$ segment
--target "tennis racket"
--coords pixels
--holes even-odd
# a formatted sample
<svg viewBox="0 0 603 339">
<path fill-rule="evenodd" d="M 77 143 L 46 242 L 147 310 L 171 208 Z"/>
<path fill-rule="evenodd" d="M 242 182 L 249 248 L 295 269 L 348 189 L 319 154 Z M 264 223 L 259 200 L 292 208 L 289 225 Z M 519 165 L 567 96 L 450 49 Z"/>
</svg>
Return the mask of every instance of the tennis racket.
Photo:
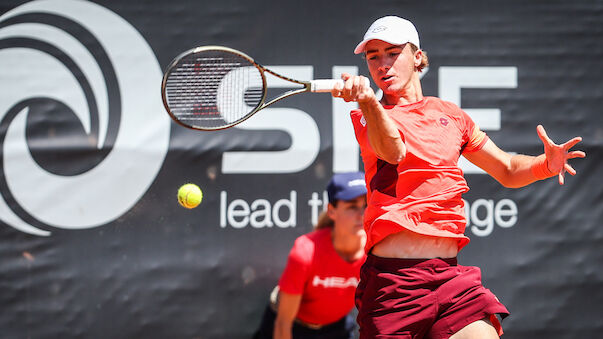
<svg viewBox="0 0 603 339">
<path fill-rule="evenodd" d="M 225 129 L 236 125 L 244 121 L 260 110 L 290 96 L 306 92 L 330 92 L 338 82 L 343 84 L 343 80 L 327 79 L 308 81 L 296 80 L 276 73 L 260 65 L 247 55 L 237 50 L 220 46 L 202 46 L 187 51 L 179 55 L 171 62 L 163 76 L 162 87 L 162 99 L 165 107 L 171 118 L 181 125 L 191 129 L 207 131 Z M 267 89 L 266 72 L 302 87 L 289 90 L 267 101 Z"/>
</svg>

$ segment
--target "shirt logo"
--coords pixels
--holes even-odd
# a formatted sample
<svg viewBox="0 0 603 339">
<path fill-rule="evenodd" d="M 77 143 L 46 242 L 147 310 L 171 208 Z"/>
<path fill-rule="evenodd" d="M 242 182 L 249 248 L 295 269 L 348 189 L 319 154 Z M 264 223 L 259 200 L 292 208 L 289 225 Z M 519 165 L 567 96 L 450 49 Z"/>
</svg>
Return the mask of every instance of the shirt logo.
<svg viewBox="0 0 603 339">
<path fill-rule="evenodd" d="M 440 122 L 443 126 L 447 126 L 449 122 L 447 119 L 442 117 L 443 118 L 440 118 L 439 122 L 440 120 Z"/>
<path fill-rule="evenodd" d="M 321 285 L 326 288 L 340 288 L 357 287 L 358 283 L 358 279 L 354 277 L 347 278 L 341 277 L 326 277 L 322 279 L 318 276 L 314 276 L 312 283 L 314 287 Z"/>
<path fill-rule="evenodd" d="M 363 127 L 367 126 L 366 125 L 366 121 L 364 117 L 365 116 L 361 116 L 360 122 Z"/>
</svg>

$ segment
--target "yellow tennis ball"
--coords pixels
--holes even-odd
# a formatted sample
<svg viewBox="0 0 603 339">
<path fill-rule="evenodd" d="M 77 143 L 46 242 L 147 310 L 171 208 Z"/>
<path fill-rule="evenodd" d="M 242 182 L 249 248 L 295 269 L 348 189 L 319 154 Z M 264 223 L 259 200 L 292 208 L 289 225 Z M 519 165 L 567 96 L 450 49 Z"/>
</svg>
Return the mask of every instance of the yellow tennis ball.
<svg viewBox="0 0 603 339">
<path fill-rule="evenodd" d="M 191 209 L 197 207 L 201 203 L 203 196 L 201 189 L 197 185 L 189 183 L 180 187 L 178 191 L 178 200 L 179 204 L 186 208 Z"/>
</svg>

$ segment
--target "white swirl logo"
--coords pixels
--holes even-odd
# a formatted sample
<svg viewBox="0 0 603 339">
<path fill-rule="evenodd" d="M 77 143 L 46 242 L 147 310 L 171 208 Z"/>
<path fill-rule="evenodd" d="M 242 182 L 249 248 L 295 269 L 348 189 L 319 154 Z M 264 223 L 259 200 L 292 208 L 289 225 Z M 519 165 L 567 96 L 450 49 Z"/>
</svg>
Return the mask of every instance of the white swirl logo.
<svg viewBox="0 0 603 339">
<path fill-rule="evenodd" d="M 97 227 L 116 219 L 133 207 L 154 181 L 168 150 L 170 127 L 169 119 L 163 112 L 158 86 L 161 81 L 161 70 L 154 54 L 142 36 L 127 22 L 112 12 L 91 2 L 71 0 L 45 0 L 29 2 L 0 16 L 0 81 L 2 88 L 0 95 L 0 221 L 21 231 L 37 235 L 50 235 L 48 228 L 77 229 Z"/>
</svg>

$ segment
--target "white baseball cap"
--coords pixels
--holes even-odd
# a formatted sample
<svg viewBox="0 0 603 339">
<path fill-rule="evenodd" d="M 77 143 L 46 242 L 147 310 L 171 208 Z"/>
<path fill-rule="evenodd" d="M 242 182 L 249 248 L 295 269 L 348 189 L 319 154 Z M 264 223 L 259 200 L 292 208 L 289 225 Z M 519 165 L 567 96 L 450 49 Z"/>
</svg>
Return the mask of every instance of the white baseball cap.
<svg viewBox="0 0 603 339">
<path fill-rule="evenodd" d="M 357 54 L 364 52 L 366 44 L 371 40 L 378 39 L 394 45 L 401 45 L 409 42 L 420 48 L 419 38 L 418 33 L 414 25 L 408 20 L 395 16 L 387 16 L 376 20 L 368 29 L 364 36 L 364 38 L 355 48 L 354 53 Z"/>
</svg>

